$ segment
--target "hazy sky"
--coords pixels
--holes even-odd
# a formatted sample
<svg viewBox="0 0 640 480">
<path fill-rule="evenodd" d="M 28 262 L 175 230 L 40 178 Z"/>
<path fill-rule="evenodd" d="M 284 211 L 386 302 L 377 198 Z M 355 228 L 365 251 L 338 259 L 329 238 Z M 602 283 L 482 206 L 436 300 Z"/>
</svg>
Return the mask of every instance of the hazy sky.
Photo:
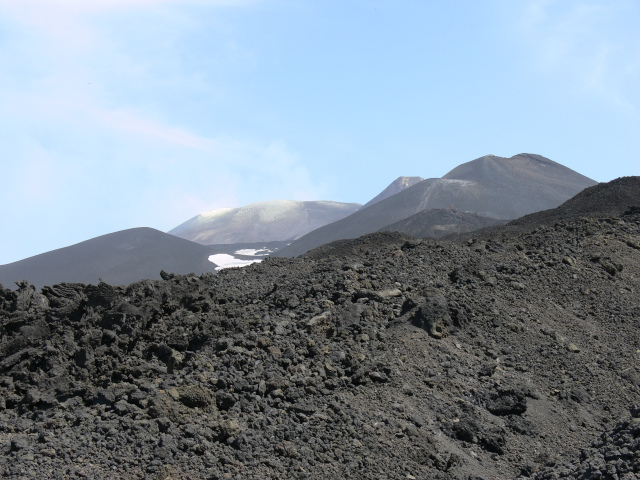
<svg viewBox="0 0 640 480">
<path fill-rule="evenodd" d="M 167 231 L 202 211 L 273 199 L 328 200 L 365 203 L 400 175 L 440 177 L 455 166 L 487 154 L 510 156 L 523 152 L 538 153 L 599 181 L 640 173 L 640 3 L 636 0 L 569 1 L 455 0 L 0 0 L 0 198 L 2 202 L 0 260 L 3 264 L 125 228 L 148 226 Z"/>
</svg>

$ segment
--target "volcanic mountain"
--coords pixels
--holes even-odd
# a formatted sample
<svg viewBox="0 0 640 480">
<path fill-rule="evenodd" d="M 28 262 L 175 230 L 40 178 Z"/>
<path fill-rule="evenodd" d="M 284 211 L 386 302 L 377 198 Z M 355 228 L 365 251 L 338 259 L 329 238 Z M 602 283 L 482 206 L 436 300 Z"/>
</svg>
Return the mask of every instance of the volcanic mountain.
<svg viewBox="0 0 640 480">
<path fill-rule="evenodd" d="M 443 177 L 427 179 L 338 221 L 312 231 L 278 252 L 277 256 L 296 256 L 323 244 L 340 239 L 353 238 L 376 231 L 424 210 L 452 207 L 462 211 L 501 220 L 513 219 L 529 213 L 556 207 L 585 188 L 598 183 L 570 169 L 539 155 L 529 154 L 520 154 L 509 158 L 488 155 L 458 166 Z"/>
<path fill-rule="evenodd" d="M 361 205 L 356 203 L 344 203 L 328 201 L 300 201 L 278 200 L 254 203 L 240 208 L 231 208 L 215 210 L 200 214 L 167 232 L 173 235 L 205 245 L 218 244 L 229 244 L 253 242 L 265 242 L 293 240 L 315 229 L 343 218 L 355 212 Z"/>
<path fill-rule="evenodd" d="M 208 261 L 208 256 L 212 253 L 209 248 L 150 228 L 134 228 L 101 236 L 67 247 L 51 251 L 12 263 L 0 266 L 0 283 L 6 286 L 13 286 L 15 282 L 25 279 L 38 288 L 63 282 L 91 283 L 96 284 L 101 280 L 114 285 L 126 284 L 143 279 L 159 279 L 161 270 L 178 274 L 213 272 L 216 265 Z"/>
</svg>

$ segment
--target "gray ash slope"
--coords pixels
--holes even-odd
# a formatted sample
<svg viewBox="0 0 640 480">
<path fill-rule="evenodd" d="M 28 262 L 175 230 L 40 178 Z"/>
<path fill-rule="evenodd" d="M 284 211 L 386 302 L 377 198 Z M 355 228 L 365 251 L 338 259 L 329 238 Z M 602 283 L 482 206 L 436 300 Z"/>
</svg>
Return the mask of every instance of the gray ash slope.
<svg viewBox="0 0 640 480">
<path fill-rule="evenodd" d="M 297 259 L 270 258 L 261 264 L 200 276 L 165 276 L 163 281 L 141 281 L 125 287 L 62 284 L 37 291 L 24 284 L 18 292 L 0 289 L 0 473 L 4 478 L 221 478 L 244 479 L 284 478 L 477 479 L 533 478 L 640 479 L 638 423 L 640 328 L 640 213 L 627 207 L 621 215 L 559 219 L 552 224 L 533 226 L 500 241 L 500 236 L 461 243 L 417 239 L 389 231 L 327 245 Z"/>
<path fill-rule="evenodd" d="M 462 211 L 502 220 L 514 219 L 530 213 L 556 207 L 585 188 L 598 183 L 564 166 L 539 155 L 522 153 L 509 158 L 488 155 L 458 166 L 441 178 L 426 179 L 392 196 L 360 210 L 345 218 L 319 228 L 303 236 L 278 252 L 276 256 L 294 257 L 326 243 L 342 239 L 355 238 L 368 233 L 372 233 L 424 210 L 454 207 Z"/>
<path fill-rule="evenodd" d="M 160 279 L 159 271 L 164 270 L 182 274 L 212 272 L 216 266 L 207 260 L 211 252 L 209 248 L 150 228 L 141 227 L 107 234 L 64 248 L 58 249 L 5 265 L 0 265 L 0 282 L 6 286 L 13 286 L 15 282 L 27 280 L 38 288 L 48 285 L 65 282 L 97 283 L 101 279 L 109 284 L 123 285 L 142 279 Z"/>
</svg>

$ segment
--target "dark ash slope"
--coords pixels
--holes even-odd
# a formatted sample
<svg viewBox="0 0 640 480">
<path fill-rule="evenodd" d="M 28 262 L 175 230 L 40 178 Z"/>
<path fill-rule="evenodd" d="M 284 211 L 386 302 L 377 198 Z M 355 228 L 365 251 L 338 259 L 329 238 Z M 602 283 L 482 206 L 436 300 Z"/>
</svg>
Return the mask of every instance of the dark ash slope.
<svg viewBox="0 0 640 480">
<path fill-rule="evenodd" d="M 168 277 L 163 281 L 143 281 L 124 287 L 59 284 L 40 293 L 24 284 L 19 291 L 0 290 L 0 475 L 6 478 L 134 478 L 249 479 L 288 478 L 445 479 L 566 478 L 635 479 L 640 473 L 637 409 L 633 408 L 640 395 L 638 361 L 640 344 L 640 214 L 560 220 L 551 225 L 534 227 L 505 239 L 471 240 L 462 244 L 414 239 L 387 231 L 329 245 L 295 260 L 270 258 L 262 264 L 205 275 Z"/>
<path fill-rule="evenodd" d="M 596 185 L 586 189 L 556 208 L 531 214 L 515 220 L 508 224 L 516 226 L 528 226 L 540 224 L 548 224 L 558 220 L 586 215 L 594 216 L 619 215 L 634 207 L 640 209 L 640 176 L 628 176 L 616 179 L 610 182 Z"/>
<path fill-rule="evenodd" d="M 449 208 L 445 209 L 433 209 L 420 212 L 400 221 L 382 228 L 378 231 L 392 231 L 404 233 L 419 238 L 441 238 L 452 233 L 459 232 L 468 232 L 490 226 L 501 225 L 505 223 L 504 221 L 469 213 L 463 212 L 455 208 Z"/>
<path fill-rule="evenodd" d="M 519 235 L 524 232 L 542 225 L 549 226 L 559 221 L 584 217 L 592 218 L 621 215 L 640 211 L 640 176 L 629 176 L 619 178 L 607 183 L 599 184 L 585 189 L 575 196 L 556 208 L 530 214 L 514 220 L 501 227 L 487 227 L 475 231 L 458 233 L 447 236 L 447 240 L 463 242 L 473 238 L 485 239 L 494 238 L 505 238 Z"/>
<path fill-rule="evenodd" d="M 211 272 L 216 266 L 207 260 L 211 253 L 209 248 L 150 228 L 134 228 L 101 236 L 67 247 L 55 250 L 12 263 L 0 266 L 0 282 L 6 286 L 13 286 L 16 281 L 26 280 L 38 288 L 63 282 L 98 283 L 99 279 L 111 284 L 118 285 L 126 284 L 143 279 L 159 279 L 161 270 L 182 274 Z"/>
</svg>

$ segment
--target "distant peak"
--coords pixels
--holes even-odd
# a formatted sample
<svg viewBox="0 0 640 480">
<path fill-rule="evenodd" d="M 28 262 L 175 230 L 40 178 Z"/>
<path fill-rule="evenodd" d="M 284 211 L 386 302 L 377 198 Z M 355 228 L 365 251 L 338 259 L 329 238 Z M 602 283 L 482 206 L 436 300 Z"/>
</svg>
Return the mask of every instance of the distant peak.
<svg viewBox="0 0 640 480">
<path fill-rule="evenodd" d="M 535 160 L 543 162 L 553 162 L 542 155 L 530 153 L 521 153 L 508 157 L 502 157 L 498 155 L 492 154 L 486 154 L 478 159 L 498 159 L 509 160 L 528 159 Z"/>
<path fill-rule="evenodd" d="M 182 223 L 168 232 L 173 235 L 205 245 L 235 243 L 281 241 L 299 237 L 315 229 L 340 219 L 356 211 L 360 205 L 355 203 L 345 203 L 329 201 L 308 201 L 279 199 L 251 203 L 242 207 L 221 209 L 205 212 Z"/>
<path fill-rule="evenodd" d="M 387 186 L 388 187 L 371 200 L 365 204 L 362 208 L 365 208 L 396 194 L 424 180 L 422 177 L 413 176 L 413 177 L 404 176 L 400 176 Z"/>
<path fill-rule="evenodd" d="M 539 161 L 545 163 L 557 163 L 543 156 L 538 154 L 528 153 L 521 153 L 509 158 L 512 159 L 521 158 L 525 158 Z"/>
<path fill-rule="evenodd" d="M 417 176 L 412 177 L 406 176 L 401 176 L 396 179 L 388 188 L 393 186 L 397 186 L 407 188 L 423 180 L 425 180 L 421 177 L 417 177 Z"/>
</svg>

